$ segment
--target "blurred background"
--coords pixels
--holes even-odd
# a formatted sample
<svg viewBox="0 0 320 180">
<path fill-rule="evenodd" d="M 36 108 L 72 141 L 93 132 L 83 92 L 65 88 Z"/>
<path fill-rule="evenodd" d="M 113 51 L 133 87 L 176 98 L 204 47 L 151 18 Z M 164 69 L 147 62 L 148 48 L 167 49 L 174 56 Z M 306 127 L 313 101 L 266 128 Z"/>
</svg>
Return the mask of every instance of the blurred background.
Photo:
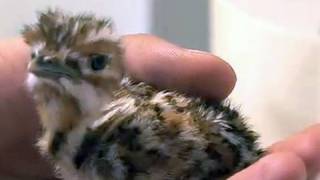
<svg viewBox="0 0 320 180">
<path fill-rule="evenodd" d="M 0 38 L 18 35 L 23 24 L 33 22 L 36 18 L 36 11 L 51 7 L 58 7 L 73 12 L 82 12 L 86 11 L 93 12 L 101 16 L 111 16 L 116 23 L 117 30 L 119 34 L 142 33 L 152 33 L 167 39 L 181 45 L 204 50 L 210 50 L 209 46 L 210 42 L 209 37 L 209 21 L 209 5 L 210 1 L 206 0 L 140 0 L 136 1 L 128 0 L 90 0 L 92 1 L 82 0 L 75 1 L 69 0 L 22 0 L 0 0 L 0 21 L 2 24 L 0 30 Z"/>
<path fill-rule="evenodd" d="M 202 0 L 141 0 L 137 1 L 127 0 L 80 0 L 76 1 L 66 0 L 9 0 L 0 0 L 0 38 L 6 38 L 18 35 L 23 24 L 34 22 L 36 16 L 35 11 L 49 7 L 59 7 L 73 12 L 86 11 L 91 11 L 103 16 L 110 16 L 114 18 L 119 34 L 142 33 L 152 33 L 184 47 L 209 51 L 223 58 L 233 66 L 238 76 L 238 82 L 230 97 L 236 105 L 240 105 L 241 109 L 255 129 L 262 134 L 262 144 L 268 145 L 298 131 L 320 119 L 319 103 L 320 97 L 319 91 L 320 85 L 320 0 L 314 0 Z"/>
</svg>

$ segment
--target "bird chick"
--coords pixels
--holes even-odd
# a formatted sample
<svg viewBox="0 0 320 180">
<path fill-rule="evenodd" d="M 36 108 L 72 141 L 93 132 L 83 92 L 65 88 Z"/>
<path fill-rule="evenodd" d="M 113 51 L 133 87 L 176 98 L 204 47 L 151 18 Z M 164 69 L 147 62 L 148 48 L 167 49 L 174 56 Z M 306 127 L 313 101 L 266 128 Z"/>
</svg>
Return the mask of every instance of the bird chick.
<svg viewBox="0 0 320 180">
<path fill-rule="evenodd" d="M 38 143 L 41 152 L 52 160 L 57 168 L 57 174 L 65 180 L 124 180 L 128 179 L 141 180 L 190 180 L 225 179 L 258 159 L 262 151 L 257 145 L 257 135 L 247 127 L 244 119 L 237 110 L 230 107 L 227 103 L 211 104 L 202 99 L 167 90 L 161 91 L 143 82 L 133 82 L 123 68 L 123 52 L 120 41 L 113 33 L 111 20 L 87 14 L 72 15 L 59 10 L 48 10 L 39 14 L 38 23 L 26 26 L 23 32 L 24 39 L 32 48 L 32 59 L 28 65 L 29 74 L 27 80 L 28 86 L 34 97 L 41 121 L 43 131 Z"/>
</svg>

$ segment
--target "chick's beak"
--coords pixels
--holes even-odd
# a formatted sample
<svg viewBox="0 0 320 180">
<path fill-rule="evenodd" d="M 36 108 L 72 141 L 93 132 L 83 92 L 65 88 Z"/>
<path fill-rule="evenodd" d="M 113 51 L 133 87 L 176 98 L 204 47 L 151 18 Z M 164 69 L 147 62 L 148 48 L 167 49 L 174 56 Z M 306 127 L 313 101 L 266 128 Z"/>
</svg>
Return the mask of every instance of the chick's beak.
<svg viewBox="0 0 320 180">
<path fill-rule="evenodd" d="M 80 73 L 77 71 L 71 68 L 60 64 L 57 60 L 53 59 L 45 59 L 41 57 L 40 57 L 30 61 L 28 65 L 28 71 L 40 77 L 52 79 L 58 79 L 62 77 L 68 78 L 71 79 L 77 79 L 80 77 Z"/>
</svg>

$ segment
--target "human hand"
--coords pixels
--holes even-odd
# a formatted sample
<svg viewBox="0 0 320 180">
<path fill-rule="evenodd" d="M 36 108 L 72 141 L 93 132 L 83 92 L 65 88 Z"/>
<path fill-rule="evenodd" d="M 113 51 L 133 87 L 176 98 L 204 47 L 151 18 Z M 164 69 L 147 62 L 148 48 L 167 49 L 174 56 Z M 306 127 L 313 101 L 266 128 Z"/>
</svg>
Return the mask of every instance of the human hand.
<svg viewBox="0 0 320 180">
<path fill-rule="evenodd" d="M 282 141 L 276 143 L 269 148 L 267 155 L 254 164 L 231 177 L 229 180 L 278 180 L 316 180 L 316 176 L 319 175 L 320 169 L 320 124 L 318 124 L 310 127 L 301 132 L 294 135 Z"/>
<path fill-rule="evenodd" d="M 161 88 L 167 88 L 174 89 L 192 94 L 199 95 L 205 98 L 216 100 L 224 99 L 230 93 L 234 86 L 236 79 L 233 71 L 230 66 L 218 58 L 210 54 L 203 52 L 189 50 L 178 47 L 156 37 L 148 35 L 130 35 L 122 38 L 125 48 L 126 67 L 130 74 L 138 80 L 145 81 Z M 36 148 L 32 147 L 36 140 L 37 132 L 39 128 L 37 118 L 32 101 L 24 89 L 23 84 L 26 73 L 26 65 L 29 58 L 29 49 L 20 38 L 13 40 L 0 42 L 0 99 L 6 100 L 0 102 L 0 112 L 2 115 L 0 122 L 2 136 L 0 136 L 0 154 L 1 158 L 0 165 L 0 177 L 7 177 L 19 179 L 47 179 L 52 178 L 52 174 L 48 165 L 39 157 Z M 231 178 L 232 180 L 251 179 L 259 179 L 267 164 L 277 164 L 283 168 L 273 165 L 280 171 L 271 170 L 270 175 L 274 175 L 274 179 L 286 179 L 305 178 L 306 174 L 312 174 L 319 165 L 320 159 L 311 161 L 318 157 L 319 147 L 319 134 L 315 134 L 316 130 L 308 130 L 309 133 L 314 132 L 313 134 L 291 139 L 278 144 L 272 148 L 271 154 L 250 167 L 240 172 Z M 290 145 L 297 142 L 307 142 L 307 145 L 289 149 Z M 287 169 L 281 166 L 288 164 Z"/>
<path fill-rule="evenodd" d="M 24 82 L 27 72 L 26 67 L 30 57 L 30 50 L 20 37 L 19 39 L 4 40 L 0 42 L 0 111 L 1 115 L 0 124 L 1 129 L 0 144 L 0 179 L 40 180 L 52 178 L 52 172 L 49 165 L 42 159 L 34 146 L 40 128 L 32 100 L 24 88 Z M 173 88 L 185 92 L 196 94 L 200 94 L 211 99 L 220 100 L 226 97 L 231 91 L 235 83 L 235 76 L 232 70 L 226 63 L 214 56 L 206 53 L 189 51 L 173 45 L 153 36 L 139 35 L 122 37 L 125 48 L 126 66 L 129 72 L 134 78 L 148 82 L 161 88 Z"/>
</svg>

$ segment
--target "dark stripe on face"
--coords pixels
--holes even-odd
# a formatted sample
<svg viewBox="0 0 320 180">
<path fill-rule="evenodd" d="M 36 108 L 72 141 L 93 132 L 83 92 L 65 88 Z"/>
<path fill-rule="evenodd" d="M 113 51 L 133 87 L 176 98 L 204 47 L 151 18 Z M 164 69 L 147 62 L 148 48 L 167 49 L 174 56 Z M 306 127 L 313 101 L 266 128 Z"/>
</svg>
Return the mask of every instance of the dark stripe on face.
<svg viewBox="0 0 320 180">
<path fill-rule="evenodd" d="M 89 156 L 94 154 L 97 149 L 100 140 L 99 136 L 100 137 L 98 133 L 90 130 L 87 130 L 87 131 L 79 148 L 73 159 L 73 162 L 76 168 L 79 169 L 82 165 L 89 157 Z"/>
<path fill-rule="evenodd" d="M 56 132 L 53 138 L 51 145 L 49 149 L 49 152 L 54 156 L 58 153 L 61 148 L 61 146 L 65 143 L 66 137 L 64 132 Z"/>
</svg>

